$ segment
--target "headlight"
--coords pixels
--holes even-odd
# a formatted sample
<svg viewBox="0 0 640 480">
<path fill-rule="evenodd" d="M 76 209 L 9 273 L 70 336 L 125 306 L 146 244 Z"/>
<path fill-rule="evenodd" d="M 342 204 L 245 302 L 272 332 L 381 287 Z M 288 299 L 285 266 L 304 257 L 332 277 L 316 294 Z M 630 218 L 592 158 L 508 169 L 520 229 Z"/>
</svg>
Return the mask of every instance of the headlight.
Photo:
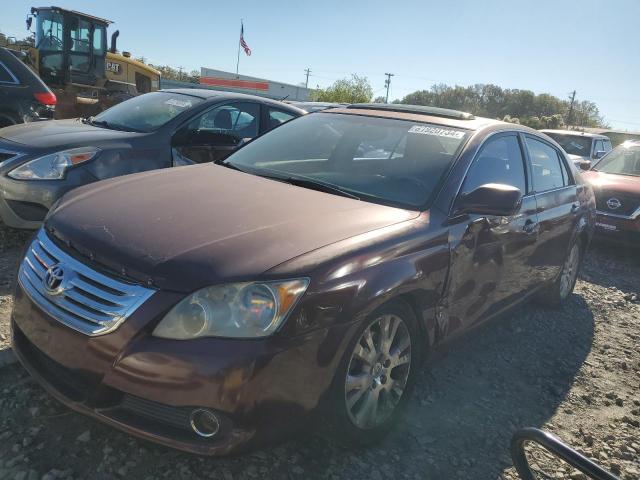
<svg viewBox="0 0 640 480">
<path fill-rule="evenodd" d="M 12 178 L 22 180 L 52 180 L 63 179 L 67 169 L 78 164 L 89 160 L 93 158 L 101 151 L 95 147 L 82 147 L 59 152 L 41 157 L 30 161 L 10 171 L 8 175 Z"/>
<path fill-rule="evenodd" d="M 308 286 L 308 279 L 291 280 L 260 283 L 240 283 L 208 287 L 198 291 L 178 303 L 163 319 L 153 332 L 154 336 L 165 338 L 185 340 L 201 337 L 254 338 L 269 336 L 277 330 Z"/>
</svg>

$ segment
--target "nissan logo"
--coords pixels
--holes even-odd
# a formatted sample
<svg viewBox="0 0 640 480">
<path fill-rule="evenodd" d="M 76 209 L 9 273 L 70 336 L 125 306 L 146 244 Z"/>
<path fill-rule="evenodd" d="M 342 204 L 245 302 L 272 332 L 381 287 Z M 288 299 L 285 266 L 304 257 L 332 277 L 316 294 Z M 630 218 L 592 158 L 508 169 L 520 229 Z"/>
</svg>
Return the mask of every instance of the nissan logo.
<svg viewBox="0 0 640 480">
<path fill-rule="evenodd" d="M 622 205 L 621 201 L 619 199 L 615 198 L 609 198 L 606 203 L 609 209 L 614 210 L 620 208 Z"/>
<path fill-rule="evenodd" d="M 63 284 L 65 274 L 63 266 L 59 264 L 55 264 L 48 268 L 44 276 L 43 281 L 43 285 L 48 294 L 55 295 L 59 294 L 64 291 Z"/>
</svg>

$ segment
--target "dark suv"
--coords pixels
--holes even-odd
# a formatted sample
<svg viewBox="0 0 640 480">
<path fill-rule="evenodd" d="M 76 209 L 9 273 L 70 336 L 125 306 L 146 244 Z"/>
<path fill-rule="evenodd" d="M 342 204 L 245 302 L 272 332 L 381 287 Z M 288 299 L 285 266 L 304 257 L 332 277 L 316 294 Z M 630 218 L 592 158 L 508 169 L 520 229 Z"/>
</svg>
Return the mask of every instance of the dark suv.
<svg viewBox="0 0 640 480">
<path fill-rule="evenodd" d="M 14 53 L 5 48 L 0 48 L 0 128 L 20 123 L 52 119 L 57 99 L 51 90 L 43 83 L 41 79 L 16 57 L 19 53 Z"/>
<path fill-rule="evenodd" d="M 183 167 L 122 177 L 74 190 L 56 205 L 21 262 L 11 323 L 14 349 L 21 362 L 48 391 L 70 407 L 130 433 L 177 448 L 205 454 L 224 454 L 278 437 L 296 427 L 313 412 L 325 407 L 343 440 L 363 444 L 380 438 L 396 423 L 428 354 L 452 339 L 534 296 L 556 306 L 572 293 L 581 259 L 591 239 L 595 220 L 595 195 L 556 143 L 532 129 L 454 111 L 412 106 L 369 104 L 327 110 L 295 119 L 245 145 L 221 163 Z"/>
</svg>

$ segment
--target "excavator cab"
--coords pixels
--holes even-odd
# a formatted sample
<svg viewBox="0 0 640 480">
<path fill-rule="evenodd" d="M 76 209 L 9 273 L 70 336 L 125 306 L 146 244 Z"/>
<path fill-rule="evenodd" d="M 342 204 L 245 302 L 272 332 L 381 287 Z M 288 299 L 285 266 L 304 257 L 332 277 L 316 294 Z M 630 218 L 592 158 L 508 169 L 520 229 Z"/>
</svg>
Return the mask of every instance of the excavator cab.
<svg viewBox="0 0 640 480">
<path fill-rule="evenodd" d="M 102 87 L 105 82 L 105 71 L 107 51 L 106 38 L 106 30 L 111 21 L 78 12 L 55 7 L 40 7 L 31 9 L 31 13 L 35 18 L 36 22 L 35 35 L 35 51 L 38 58 L 34 59 L 40 76 L 49 85 L 62 87 L 72 84 L 79 86 Z"/>
</svg>

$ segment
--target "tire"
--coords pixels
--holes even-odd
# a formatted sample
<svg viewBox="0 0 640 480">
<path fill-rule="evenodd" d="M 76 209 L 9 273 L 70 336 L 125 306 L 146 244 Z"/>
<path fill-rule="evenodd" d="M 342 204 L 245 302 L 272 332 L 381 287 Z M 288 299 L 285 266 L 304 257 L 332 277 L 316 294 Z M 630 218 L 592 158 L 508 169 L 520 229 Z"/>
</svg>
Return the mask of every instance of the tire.
<svg viewBox="0 0 640 480">
<path fill-rule="evenodd" d="M 570 296 L 574 289 L 582 260 L 583 252 L 581 242 L 578 238 L 572 246 L 566 258 L 561 271 L 556 280 L 538 296 L 539 303 L 553 307 L 558 307 Z"/>
<path fill-rule="evenodd" d="M 412 391 L 421 362 L 422 345 L 420 331 L 416 317 L 412 309 L 403 301 L 392 301 L 376 310 L 360 326 L 349 343 L 334 379 L 330 401 L 332 418 L 330 423 L 333 436 L 340 442 L 351 447 L 365 446 L 381 440 L 394 426 L 403 412 Z M 384 331 L 388 332 L 388 341 L 382 342 Z"/>
</svg>

